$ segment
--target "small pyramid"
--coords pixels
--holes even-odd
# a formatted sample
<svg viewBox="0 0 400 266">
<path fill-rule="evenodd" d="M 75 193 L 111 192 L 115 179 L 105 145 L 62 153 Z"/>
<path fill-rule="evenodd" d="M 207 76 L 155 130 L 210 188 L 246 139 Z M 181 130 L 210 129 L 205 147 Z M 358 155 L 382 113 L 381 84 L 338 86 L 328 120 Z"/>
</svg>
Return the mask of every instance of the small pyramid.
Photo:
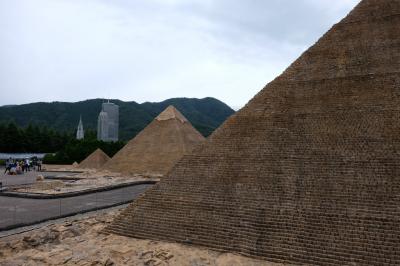
<svg viewBox="0 0 400 266">
<path fill-rule="evenodd" d="M 102 167 L 106 162 L 110 160 L 110 157 L 106 154 L 100 149 L 98 148 L 84 160 L 79 164 L 79 168 L 92 169 L 98 169 Z"/>
<path fill-rule="evenodd" d="M 400 30 L 400 0 L 364 0 L 343 21 L 336 25 L 282 74 L 259 93 L 242 109 L 226 121 L 203 145 L 181 159 L 165 178 L 126 209 L 106 230 L 126 236 L 205 246 L 213 249 L 256 257 L 285 264 L 306 265 L 400 265 Z"/>
<path fill-rule="evenodd" d="M 165 175 L 183 155 L 192 151 L 194 147 L 205 140 L 205 139 L 190 123 L 175 107 L 169 106 L 159 115 L 144 129 L 115 155 L 108 163 L 104 165 L 104 169 L 117 172 L 133 174 L 154 175 Z"/>
</svg>

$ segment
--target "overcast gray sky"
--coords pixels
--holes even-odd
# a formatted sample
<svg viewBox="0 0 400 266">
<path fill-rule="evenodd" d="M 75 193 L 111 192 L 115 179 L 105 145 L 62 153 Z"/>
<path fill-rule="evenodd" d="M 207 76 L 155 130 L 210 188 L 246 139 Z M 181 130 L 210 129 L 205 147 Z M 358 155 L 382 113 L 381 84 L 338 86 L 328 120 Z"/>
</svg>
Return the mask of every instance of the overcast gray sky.
<svg viewBox="0 0 400 266">
<path fill-rule="evenodd" d="M 17 104 L 40 101 L 76 101 L 91 98 L 114 98 L 138 102 L 163 100 L 174 97 L 215 97 L 234 107 L 242 106 L 270 81 L 279 74 L 308 47 L 317 41 L 320 36 L 349 12 L 360 0 L 139 0 L 0 0 L 0 105 Z"/>
</svg>

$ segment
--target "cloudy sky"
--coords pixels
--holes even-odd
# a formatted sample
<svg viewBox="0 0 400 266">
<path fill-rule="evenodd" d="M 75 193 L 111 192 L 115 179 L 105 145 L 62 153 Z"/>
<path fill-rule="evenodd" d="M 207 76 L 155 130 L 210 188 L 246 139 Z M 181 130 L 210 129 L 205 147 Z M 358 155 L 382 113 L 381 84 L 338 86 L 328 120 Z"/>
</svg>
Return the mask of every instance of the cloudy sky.
<svg viewBox="0 0 400 266">
<path fill-rule="evenodd" d="M 115 98 L 138 102 L 163 100 L 173 97 L 215 97 L 236 108 L 243 105 L 270 81 L 280 73 L 308 47 L 314 43 L 322 34 L 343 17 L 360 1 L 357 0 L 163 0 L 0 0 L 0 105 L 25 103 L 39 101 L 75 101 L 93 98 Z"/>
</svg>

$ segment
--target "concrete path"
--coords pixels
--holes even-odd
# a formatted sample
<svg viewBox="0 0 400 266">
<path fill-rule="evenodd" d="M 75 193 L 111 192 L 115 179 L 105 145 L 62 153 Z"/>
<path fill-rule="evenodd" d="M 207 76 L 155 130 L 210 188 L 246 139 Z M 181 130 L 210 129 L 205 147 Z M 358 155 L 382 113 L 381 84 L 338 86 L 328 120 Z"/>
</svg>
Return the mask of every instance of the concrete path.
<svg viewBox="0 0 400 266">
<path fill-rule="evenodd" d="M 126 204 L 124 204 L 120 205 L 99 210 L 86 212 L 81 214 L 74 215 L 66 217 L 54 219 L 45 222 L 39 223 L 37 223 L 33 225 L 25 226 L 5 231 L 0 231 L 0 242 L 2 237 L 3 238 L 14 235 L 20 234 L 26 232 L 32 231 L 43 227 L 56 224 L 60 224 L 66 222 L 72 222 L 76 220 L 79 220 L 89 218 L 95 216 L 102 215 L 106 215 L 111 212 L 116 211 L 122 210 L 128 207 L 130 203 Z"/>
<path fill-rule="evenodd" d="M 85 211 L 111 206 L 136 199 L 141 194 L 154 185 L 143 184 L 145 185 L 140 185 L 101 192 L 79 196 L 69 198 L 55 199 L 48 199 L 44 200 L 40 199 L 29 199 L 8 197 L 0 196 L 0 231 L 11 226 L 17 226 L 27 225 L 46 220 L 74 214 Z"/>
</svg>

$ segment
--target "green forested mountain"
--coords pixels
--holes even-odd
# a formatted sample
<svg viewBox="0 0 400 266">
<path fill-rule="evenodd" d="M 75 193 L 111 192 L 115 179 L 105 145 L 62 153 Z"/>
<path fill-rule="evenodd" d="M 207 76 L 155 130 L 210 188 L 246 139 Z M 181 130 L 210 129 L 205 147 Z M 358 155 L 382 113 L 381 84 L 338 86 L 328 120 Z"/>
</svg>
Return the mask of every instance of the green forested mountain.
<svg viewBox="0 0 400 266">
<path fill-rule="evenodd" d="M 190 121 L 203 135 L 207 136 L 231 115 L 235 112 L 231 108 L 219 100 L 212 98 L 197 99 L 185 98 L 174 98 L 158 103 L 152 103 L 148 102 L 141 104 L 134 102 L 125 102 L 118 100 L 112 100 L 110 101 L 120 106 L 120 139 L 125 140 L 129 140 L 138 133 L 169 105 L 173 105 L 187 117 Z M 76 128 L 81 114 L 85 130 L 89 129 L 96 130 L 97 126 L 97 119 L 104 99 L 94 99 L 73 103 L 61 102 L 43 103 L 43 102 L 20 105 L 6 106 L 0 107 L 0 123 L 15 122 L 15 124 L 21 127 L 25 127 L 30 124 L 40 126 L 45 126 L 60 132 L 73 132 Z"/>
</svg>

